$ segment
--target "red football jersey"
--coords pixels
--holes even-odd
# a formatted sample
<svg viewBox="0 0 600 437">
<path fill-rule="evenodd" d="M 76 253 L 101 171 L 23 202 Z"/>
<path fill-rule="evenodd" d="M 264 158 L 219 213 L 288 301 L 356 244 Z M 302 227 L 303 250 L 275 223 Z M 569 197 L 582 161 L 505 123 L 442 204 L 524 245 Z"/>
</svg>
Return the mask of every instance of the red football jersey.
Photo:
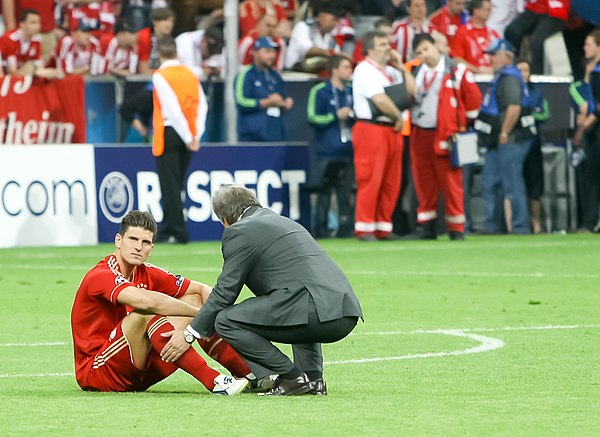
<svg viewBox="0 0 600 437">
<path fill-rule="evenodd" d="M 100 51 L 100 43 L 95 37 L 91 37 L 90 43 L 87 47 L 83 48 L 76 44 L 72 36 L 67 35 L 61 40 L 56 49 L 56 64 L 60 66 L 67 74 L 73 73 L 74 70 L 86 67 L 90 69 L 89 73 L 92 75 L 102 74 L 104 69 L 103 60 Z"/>
<path fill-rule="evenodd" d="M 8 66 L 16 68 L 22 67 L 25 62 L 33 61 L 41 67 L 41 37 L 39 34 L 32 37 L 30 41 L 25 41 L 22 30 L 17 28 L 5 34 L 0 41 L 0 49 L 3 57 Z"/>
<path fill-rule="evenodd" d="M 120 47 L 116 36 L 109 34 L 102 35 L 100 42 L 102 55 L 104 59 L 104 73 L 108 72 L 109 69 L 114 68 L 125 70 L 127 70 L 134 75 L 137 71 L 138 62 L 139 58 L 137 46 L 131 49 Z"/>
<path fill-rule="evenodd" d="M 460 26 L 464 24 L 463 21 L 464 18 L 463 15 L 452 15 L 449 11 L 447 6 L 444 6 L 430 16 L 430 20 L 431 24 L 435 27 L 435 29 L 447 36 L 449 43 L 454 38 Z"/>
<path fill-rule="evenodd" d="M 68 27 L 71 30 L 77 29 L 79 23 L 83 23 L 91 27 L 93 35 L 100 38 L 103 33 L 108 33 L 112 32 L 116 21 L 112 8 L 112 1 L 103 1 L 101 2 L 95 2 L 85 5 L 79 5 L 74 2 L 70 2 L 67 8 L 66 12 Z"/>
<path fill-rule="evenodd" d="M 463 59 L 469 63 L 477 67 L 491 67 L 492 64 L 490 55 L 484 53 L 490 46 L 493 41 L 500 38 L 497 32 L 486 26 L 482 28 L 476 28 L 470 22 L 460 28 L 451 44 L 451 56 Z"/>
<path fill-rule="evenodd" d="M 91 359 L 98 353 L 109 337 L 115 333 L 117 324 L 127 315 L 127 307 L 121 304 L 117 300 L 122 290 L 130 286 L 160 292 L 178 298 L 185 294 L 190 284 L 190 280 L 181 276 L 174 275 L 158 267 L 145 263 L 135 268 L 130 279 L 126 279 L 121 273 L 117 260 L 114 254 L 100 261 L 96 266 L 85 275 L 76 293 L 71 315 L 71 322 L 74 346 L 75 363 L 76 373 L 80 372 Z"/>
<path fill-rule="evenodd" d="M 243 37 L 255 28 L 259 17 L 266 15 L 271 15 L 275 17 L 278 23 L 283 20 L 288 20 L 284 8 L 276 1 L 269 1 L 265 7 L 263 7 L 254 0 L 245 0 L 240 4 L 239 9 L 240 37 Z"/>
</svg>

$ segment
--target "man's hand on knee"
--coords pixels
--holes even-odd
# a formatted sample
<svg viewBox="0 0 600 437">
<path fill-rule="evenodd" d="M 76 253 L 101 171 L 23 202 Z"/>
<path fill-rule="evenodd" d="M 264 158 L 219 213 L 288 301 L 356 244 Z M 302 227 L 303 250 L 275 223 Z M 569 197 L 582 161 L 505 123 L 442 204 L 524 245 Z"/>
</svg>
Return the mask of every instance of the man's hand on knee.
<svg viewBox="0 0 600 437">
<path fill-rule="evenodd" d="M 162 333 L 161 336 L 166 337 L 170 337 L 170 339 L 163 349 L 160 354 L 163 361 L 168 362 L 172 362 L 176 361 L 190 348 L 191 344 L 186 342 L 184 337 L 183 330 L 174 330 L 164 333 Z"/>
</svg>

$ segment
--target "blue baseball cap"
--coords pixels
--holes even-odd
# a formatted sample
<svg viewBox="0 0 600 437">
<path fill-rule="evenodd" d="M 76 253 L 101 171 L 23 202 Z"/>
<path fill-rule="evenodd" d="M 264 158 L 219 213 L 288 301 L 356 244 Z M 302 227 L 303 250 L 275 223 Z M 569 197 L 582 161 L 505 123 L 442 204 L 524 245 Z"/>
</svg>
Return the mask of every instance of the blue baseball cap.
<svg viewBox="0 0 600 437">
<path fill-rule="evenodd" d="M 508 40 L 504 39 L 497 39 L 492 42 L 489 48 L 484 52 L 487 54 L 491 54 L 491 55 L 495 54 L 500 51 L 505 51 L 513 53 L 515 52 L 514 46 Z"/>
<path fill-rule="evenodd" d="M 264 48 L 277 49 L 279 48 L 279 44 L 272 39 L 272 38 L 268 36 L 264 36 L 257 39 L 254 43 L 253 48 L 254 50 L 258 50 Z"/>
</svg>

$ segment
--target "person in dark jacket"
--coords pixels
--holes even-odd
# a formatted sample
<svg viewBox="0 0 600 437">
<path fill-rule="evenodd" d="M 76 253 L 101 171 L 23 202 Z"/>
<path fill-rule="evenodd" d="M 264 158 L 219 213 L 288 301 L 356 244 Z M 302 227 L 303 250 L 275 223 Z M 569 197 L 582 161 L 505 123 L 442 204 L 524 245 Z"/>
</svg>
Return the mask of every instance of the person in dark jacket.
<svg viewBox="0 0 600 437">
<path fill-rule="evenodd" d="M 336 236 L 341 237 L 350 237 L 353 233 L 353 210 L 351 197 L 354 174 L 353 169 L 353 149 L 351 132 L 354 116 L 352 108 L 352 89 L 347 83 L 352 78 L 352 62 L 346 56 L 334 55 L 329 61 L 330 80 L 314 85 L 309 94 L 307 108 L 307 119 L 315 131 L 313 146 L 315 164 L 314 178 L 317 185 L 316 228 L 314 233 L 316 237 L 326 237 L 331 235 L 328 225 L 328 216 L 332 195 L 336 194 L 339 227 Z"/>
<path fill-rule="evenodd" d="M 252 64 L 243 68 L 235 78 L 235 98 L 238 110 L 238 140 L 243 141 L 285 141 L 284 117 L 284 111 L 292 108 L 294 102 L 290 97 L 286 97 L 284 82 L 280 75 L 273 67 L 279 45 L 270 37 L 266 36 L 257 39 L 254 44 L 254 59 Z"/>
</svg>

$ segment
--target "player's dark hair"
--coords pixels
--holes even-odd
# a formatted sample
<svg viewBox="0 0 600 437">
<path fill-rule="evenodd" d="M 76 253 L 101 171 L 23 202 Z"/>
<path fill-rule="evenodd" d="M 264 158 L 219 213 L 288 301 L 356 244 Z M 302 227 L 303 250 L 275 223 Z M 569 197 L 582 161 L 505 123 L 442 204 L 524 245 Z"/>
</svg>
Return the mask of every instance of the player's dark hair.
<svg viewBox="0 0 600 437">
<path fill-rule="evenodd" d="M 26 21 L 29 15 L 40 15 L 38 11 L 34 9 L 24 9 L 20 12 L 19 17 L 19 23 L 24 22 Z"/>
<path fill-rule="evenodd" d="M 417 48 L 422 42 L 427 41 L 434 45 L 435 45 L 435 41 L 432 35 L 428 33 L 421 33 L 414 36 L 412 44 L 412 49 L 415 53 L 417 49 Z"/>
<path fill-rule="evenodd" d="M 470 15 L 473 15 L 473 11 L 476 9 L 477 9 L 481 8 L 484 2 L 491 2 L 491 0 L 471 0 L 468 7 L 468 11 Z"/>
<path fill-rule="evenodd" d="M 158 8 L 151 11 L 151 20 L 154 21 L 161 21 L 166 20 L 170 18 L 174 18 L 175 16 L 174 12 L 169 8 Z"/>
<path fill-rule="evenodd" d="M 123 218 L 121 222 L 119 233 L 122 237 L 130 227 L 139 227 L 145 230 L 151 231 L 153 235 L 152 238 L 153 242 L 157 232 L 157 224 L 154 218 L 149 212 L 136 210 L 132 210 L 126 214 Z"/>
<path fill-rule="evenodd" d="M 375 48 L 375 38 L 383 38 L 388 39 L 388 35 L 385 32 L 377 30 L 373 30 L 366 33 L 363 39 L 363 54 L 368 56 L 368 50 Z"/>
<path fill-rule="evenodd" d="M 157 40 L 158 53 L 161 58 L 168 59 L 173 59 L 177 58 L 177 48 L 175 40 L 172 36 L 160 36 Z"/>
<path fill-rule="evenodd" d="M 339 68 L 340 64 L 345 61 L 348 61 L 351 65 L 352 61 L 346 56 L 342 55 L 333 55 L 329 57 L 327 71 L 331 74 L 332 70 L 335 69 Z"/>
<path fill-rule="evenodd" d="M 214 195 L 212 201 L 213 210 L 219 219 L 229 225 L 236 223 L 245 210 L 252 206 L 261 206 L 253 192 L 244 186 L 236 184 L 225 184 Z"/>
</svg>

